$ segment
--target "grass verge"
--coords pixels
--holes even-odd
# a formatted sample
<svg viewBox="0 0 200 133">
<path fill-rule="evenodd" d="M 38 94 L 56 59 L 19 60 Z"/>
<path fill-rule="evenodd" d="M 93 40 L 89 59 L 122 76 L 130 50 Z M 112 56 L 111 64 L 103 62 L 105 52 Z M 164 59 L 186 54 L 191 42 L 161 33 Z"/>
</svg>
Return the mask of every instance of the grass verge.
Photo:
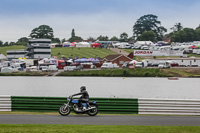
<svg viewBox="0 0 200 133">
<path fill-rule="evenodd" d="M 62 72 L 57 75 L 58 76 L 96 76 L 113 77 L 165 77 L 174 76 L 170 74 L 169 74 L 164 71 L 160 71 L 160 69 L 150 68 L 147 69 L 143 68 L 141 68 L 136 69 L 111 69 L 101 70 L 85 71 L 78 71 Z"/>
<path fill-rule="evenodd" d="M 44 72 L 15 72 L 11 73 L 0 73 L 0 76 L 46 76 L 50 73 Z"/>
<path fill-rule="evenodd" d="M 200 127 L 188 126 L 125 126 L 117 125 L 119 126 L 109 125 L 48 125 L 28 124 L 0 124 L 0 132 L 3 133 L 27 133 L 27 132 L 32 133 L 36 132 L 39 133 L 59 132 L 82 133 L 123 133 L 127 132 L 144 133 L 188 133 L 199 133 L 200 129 Z"/>
</svg>

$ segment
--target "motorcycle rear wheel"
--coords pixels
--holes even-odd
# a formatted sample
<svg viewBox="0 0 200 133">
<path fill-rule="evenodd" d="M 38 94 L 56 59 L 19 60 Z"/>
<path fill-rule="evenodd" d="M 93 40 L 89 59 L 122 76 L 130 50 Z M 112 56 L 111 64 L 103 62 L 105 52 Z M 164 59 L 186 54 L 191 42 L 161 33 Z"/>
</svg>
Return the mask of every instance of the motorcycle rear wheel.
<svg viewBox="0 0 200 133">
<path fill-rule="evenodd" d="M 93 109 L 89 110 L 88 113 L 89 116 L 94 116 L 98 114 L 98 109 L 97 105 L 91 105 L 89 106 L 95 109 Z M 94 107 L 95 107 L 96 108 L 94 108 Z"/>
<path fill-rule="evenodd" d="M 59 110 L 59 114 L 63 116 L 66 116 L 70 114 L 70 110 L 71 111 L 69 106 L 66 107 L 66 105 L 61 105 L 63 106 L 60 106 Z"/>
</svg>

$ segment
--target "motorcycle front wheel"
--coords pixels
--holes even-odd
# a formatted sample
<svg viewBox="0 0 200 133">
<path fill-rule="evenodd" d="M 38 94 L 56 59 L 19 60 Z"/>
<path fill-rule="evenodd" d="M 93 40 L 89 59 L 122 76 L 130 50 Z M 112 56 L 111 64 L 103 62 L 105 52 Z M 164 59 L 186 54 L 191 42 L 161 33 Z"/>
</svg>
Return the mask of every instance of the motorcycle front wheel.
<svg viewBox="0 0 200 133">
<path fill-rule="evenodd" d="M 97 105 L 90 105 L 90 107 L 94 108 L 90 110 L 89 109 L 88 114 L 89 116 L 93 116 L 97 115 L 98 111 L 98 109 Z"/>
<path fill-rule="evenodd" d="M 66 105 L 61 105 L 63 106 L 60 106 L 59 110 L 59 114 L 63 116 L 65 116 L 69 115 L 70 111 L 71 111 L 69 106 L 66 107 Z"/>
</svg>

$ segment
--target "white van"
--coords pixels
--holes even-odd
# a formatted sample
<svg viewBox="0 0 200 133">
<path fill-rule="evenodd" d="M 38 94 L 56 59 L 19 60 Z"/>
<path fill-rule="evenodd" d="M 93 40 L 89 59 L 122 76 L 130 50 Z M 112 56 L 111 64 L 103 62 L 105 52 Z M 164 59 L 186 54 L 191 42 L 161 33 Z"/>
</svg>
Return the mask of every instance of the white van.
<svg viewBox="0 0 200 133">
<path fill-rule="evenodd" d="M 158 67 L 159 68 L 170 68 L 171 66 L 171 62 L 167 61 L 160 61 Z"/>
<path fill-rule="evenodd" d="M 102 64 L 101 69 L 108 69 L 115 68 L 119 68 L 119 66 L 115 63 L 113 64 L 109 62 L 110 63 L 103 63 L 103 66 Z"/>
</svg>

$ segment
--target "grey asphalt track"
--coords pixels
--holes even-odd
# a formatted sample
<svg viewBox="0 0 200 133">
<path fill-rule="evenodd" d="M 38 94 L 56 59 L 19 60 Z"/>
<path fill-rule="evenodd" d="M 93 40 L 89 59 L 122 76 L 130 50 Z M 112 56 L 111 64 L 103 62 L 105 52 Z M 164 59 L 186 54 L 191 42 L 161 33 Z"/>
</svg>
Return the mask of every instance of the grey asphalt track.
<svg viewBox="0 0 200 133">
<path fill-rule="evenodd" d="M 133 115 L 98 115 L 93 117 L 86 115 L 71 115 L 67 116 L 53 115 L 5 115 L 1 114 L 0 117 L 0 124 L 59 124 L 86 125 L 144 125 L 165 126 L 200 126 L 200 116 L 153 116 Z"/>
</svg>

